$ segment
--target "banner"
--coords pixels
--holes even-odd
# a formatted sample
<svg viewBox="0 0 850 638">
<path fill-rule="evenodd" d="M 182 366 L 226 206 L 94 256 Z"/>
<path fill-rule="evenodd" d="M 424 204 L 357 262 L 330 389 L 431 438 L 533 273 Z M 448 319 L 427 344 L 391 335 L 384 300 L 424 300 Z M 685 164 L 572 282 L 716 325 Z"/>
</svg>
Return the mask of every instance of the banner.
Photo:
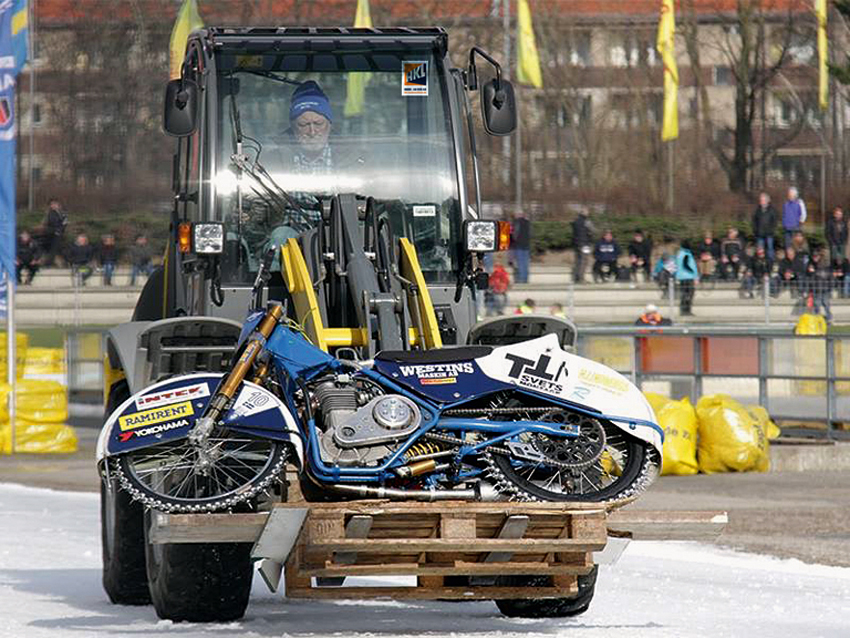
<svg viewBox="0 0 850 638">
<path fill-rule="evenodd" d="M 181 75 L 181 69 L 185 54 L 185 49 L 189 34 L 194 30 L 205 26 L 199 14 L 196 0 L 184 0 L 179 11 L 171 34 L 170 45 L 170 79 L 178 79 Z"/>
<path fill-rule="evenodd" d="M 518 8 L 517 43 L 518 62 L 517 71 L 517 82 L 524 84 L 528 84 L 541 89 L 543 84 L 539 58 L 535 40 L 530 9 L 527 0 L 519 0 Z"/>
<path fill-rule="evenodd" d="M 678 88 L 679 80 L 675 54 L 675 27 L 674 0 L 662 0 L 662 4 L 656 45 L 662 59 L 664 71 L 664 102 L 663 111 L 662 142 L 678 139 Z"/>
<path fill-rule="evenodd" d="M 16 231 L 16 143 L 15 98 L 16 78 L 26 61 L 28 25 L 26 0 L 0 0 L 0 271 L 7 273 L 10 281 L 14 278 L 15 269 Z"/>
<path fill-rule="evenodd" d="M 347 82 L 347 92 L 344 113 L 346 117 L 362 114 L 365 101 L 365 89 L 371 77 L 371 73 L 355 72 L 349 72 Z M 369 0 L 358 0 L 355 17 L 354 28 L 369 28 L 373 27 L 370 12 Z"/>
<path fill-rule="evenodd" d="M 819 105 L 821 110 L 826 110 L 828 106 L 828 44 L 827 27 L 828 15 L 827 0 L 815 0 L 815 11 L 818 23 L 818 43 L 819 65 Z"/>
</svg>

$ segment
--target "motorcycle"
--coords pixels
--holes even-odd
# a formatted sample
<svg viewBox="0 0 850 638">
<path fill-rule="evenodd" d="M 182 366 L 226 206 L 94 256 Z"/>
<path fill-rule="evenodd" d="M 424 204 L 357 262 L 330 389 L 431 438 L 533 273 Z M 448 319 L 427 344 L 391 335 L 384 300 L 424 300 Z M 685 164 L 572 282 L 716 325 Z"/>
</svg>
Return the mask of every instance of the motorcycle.
<svg viewBox="0 0 850 638">
<path fill-rule="evenodd" d="M 647 401 L 632 383 L 608 367 L 565 351 L 554 334 L 508 346 L 464 346 L 432 350 L 380 352 L 370 361 L 333 356 L 312 344 L 280 302 L 257 308 L 271 259 L 265 260 L 254 287 L 254 306 L 246 317 L 231 366 L 225 374 L 196 373 L 159 381 L 125 400 L 109 417 L 98 440 L 98 459 L 107 478 L 116 479 L 132 498 L 148 507 L 167 512 L 207 512 L 258 507 L 265 498 L 285 498 L 285 464 L 294 465 L 300 474 L 300 487 L 308 500 L 348 499 L 577 501 L 610 502 L 628 498 L 644 490 L 659 472 L 663 434 Z"/>
</svg>

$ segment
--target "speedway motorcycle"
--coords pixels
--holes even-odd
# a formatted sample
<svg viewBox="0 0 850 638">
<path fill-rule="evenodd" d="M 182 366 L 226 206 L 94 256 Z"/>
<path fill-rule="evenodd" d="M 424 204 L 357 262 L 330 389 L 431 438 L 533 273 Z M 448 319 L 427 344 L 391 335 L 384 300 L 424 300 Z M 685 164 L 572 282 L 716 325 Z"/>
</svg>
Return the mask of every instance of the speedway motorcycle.
<svg viewBox="0 0 850 638">
<path fill-rule="evenodd" d="M 265 263 L 254 286 L 255 306 L 246 317 L 230 369 L 224 374 L 196 373 L 160 381 L 124 401 L 107 420 L 98 443 L 99 460 L 133 498 L 147 506 L 164 512 L 203 512 L 258 507 L 265 498 L 285 498 L 285 465 L 296 467 L 307 500 L 344 498 L 426 500 L 618 501 L 639 493 L 656 477 L 660 463 L 663 433 L 642 393 L 624 377 L 605 366 L 564 351 L 554 334 L 507 346 L 473 346 L 379 353 L 371 360 L 340 359 L 314 346 L 279 302 L 258 310 L 256 304 L 268 275 Z"/>
</svg>

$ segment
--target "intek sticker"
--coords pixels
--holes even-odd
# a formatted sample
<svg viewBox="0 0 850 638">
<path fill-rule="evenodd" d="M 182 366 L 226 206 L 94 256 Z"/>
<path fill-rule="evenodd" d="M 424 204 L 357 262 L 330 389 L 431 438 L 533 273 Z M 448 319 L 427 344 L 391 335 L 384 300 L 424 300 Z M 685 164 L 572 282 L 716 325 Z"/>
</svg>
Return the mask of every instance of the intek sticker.
<svg viewBox="0 0 850 638">
<path fill-rule="evenodd" d="M 402 88 L 402 96 L 428 96 L 428 61 L 403 61 Z"/>
<path fill-rule="evenodd" d="M 135 402 L 138 409 L 144 409 L 157 407 L 185 400 L 190 400 L 199 398 L 209 396 L 209 389 L 207 383 L 200 383 L 194 385 L 145 395 L 138 397 Z"/>
<path fill-rule="evenodd" d="M 124 431 L 157 424 L 193 415 L 194 412 L 191 400 L 158 408 L 151 409 L 119 417 L 120 430 Z"/>
</svg>

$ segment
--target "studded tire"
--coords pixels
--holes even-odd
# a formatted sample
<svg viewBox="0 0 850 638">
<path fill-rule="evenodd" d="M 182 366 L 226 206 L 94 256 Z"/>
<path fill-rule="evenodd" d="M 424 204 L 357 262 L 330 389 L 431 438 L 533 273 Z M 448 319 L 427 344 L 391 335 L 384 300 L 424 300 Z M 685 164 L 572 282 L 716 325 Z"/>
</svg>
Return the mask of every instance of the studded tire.
<svg viewBox="0 0 850 638">
<path fill-rule="evenodd" d="M 159 618 L 176 622 L 227 622 L 237 620 L 243 617 L 249 601 L 253 572 L 250 554 L 252 543 L 152 544 L 146 541 L 145 545 L 148 581 L 152 602 Z"/>
<path fill-rule="evenodd" d="M 126 605 L 145 605 L 151 602 L 148 586 L 145 565 L 144 507 L 123 490 L 116 479 L 112 478 L 108 482 L 102 479 L 100 490 L 102 556 L 102 583 L 111 603 Z M 105 412 L 105 420 L 124 401 L 130 396 L 127 382 L 121 382 L 112 387 Z"/>
<path fill-rule="evenodd" d="M 502 614 L 509 617 L 532 618 L 545 618 L 568 617 L 579 615 L 587 611 L 594 595 L 599 566 L 594 566 L 590 574 L 578 576 L 578 593 L 572 597 L 541 599 L 507 599 L 494 601 Z M 527 587 L 531 586 L 552 587 L 552 576 L 501 576 L 497 581 L 497 586 L 512 587 Z"/>
</svg>

